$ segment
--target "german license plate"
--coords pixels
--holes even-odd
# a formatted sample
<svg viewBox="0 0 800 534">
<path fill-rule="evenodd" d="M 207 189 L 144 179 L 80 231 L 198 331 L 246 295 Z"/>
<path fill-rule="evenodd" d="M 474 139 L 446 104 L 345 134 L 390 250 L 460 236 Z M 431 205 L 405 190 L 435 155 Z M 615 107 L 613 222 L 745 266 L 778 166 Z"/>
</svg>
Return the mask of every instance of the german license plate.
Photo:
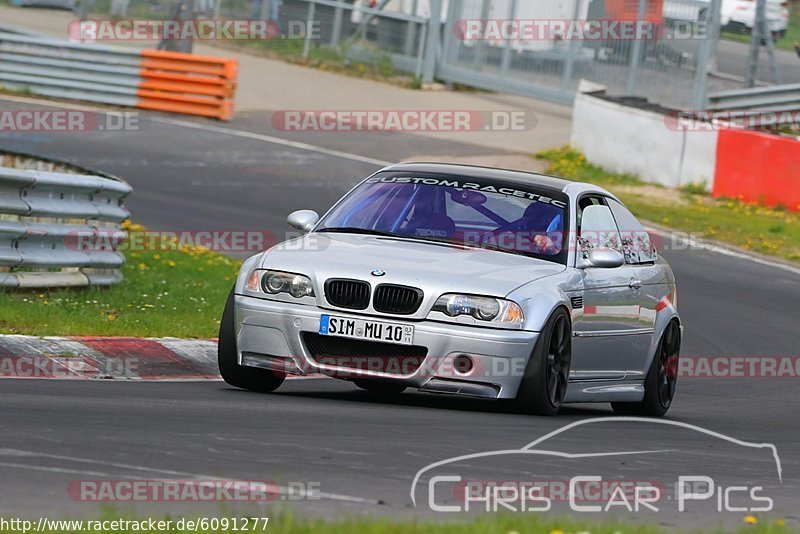
<svg viewBox="0 0 800 534">
<path fill-rule="evenodd" d="M 414 327 L 409 325 L 402 325 L 378 321 L 322 315 L 320 321 L 319 334 L 329 336 L 344 337 L 348 338 L 405 345 L 413 345 Z"/>
</svg>

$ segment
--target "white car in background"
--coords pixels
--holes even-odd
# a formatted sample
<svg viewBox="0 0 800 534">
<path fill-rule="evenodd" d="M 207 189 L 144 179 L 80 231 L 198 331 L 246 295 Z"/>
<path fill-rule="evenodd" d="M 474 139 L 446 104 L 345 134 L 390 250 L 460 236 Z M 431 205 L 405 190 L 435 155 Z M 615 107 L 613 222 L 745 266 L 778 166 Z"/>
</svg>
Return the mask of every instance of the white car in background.
<svg viewBox="0 0 800 534">
<path fill-rule="evenodd" d="M 757 0 L 722 0 L 721 13 L 721 23 L 724 30 L 742 33 L 751 33 L 755 24 Z M 667 21 L 676 22 L 696 22 L 705 20 L 707 10 L 710 5 L 710 0 L 665 0 L 664 5 L 664 16 Z M 782 38 L 786 33 L 789 21 L 788 0 L 767 0 L 767 17 L 770 28 L 775 38 Z"/>
</svg>

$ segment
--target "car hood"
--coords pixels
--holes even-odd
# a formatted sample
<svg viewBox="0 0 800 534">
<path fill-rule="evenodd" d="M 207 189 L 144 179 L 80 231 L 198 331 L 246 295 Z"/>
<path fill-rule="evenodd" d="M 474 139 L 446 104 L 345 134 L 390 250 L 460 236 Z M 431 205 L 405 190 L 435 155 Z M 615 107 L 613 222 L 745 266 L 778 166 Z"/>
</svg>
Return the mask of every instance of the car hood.
<svg viewBox="0 0 800 534">
<path fill-rule="evenodd" d="M 305 274 L 312 278 L 317 296 L 322 295 L 325 281 L 330 278 L 343 278 L 364 280 L 375 286 L 382 283 L 409 285 L 423 290 L 427 300 L 449 292 L 465 293 L 503 297 L 525 283 L 564 271 L 564 266 L 551 262 L 497 251 L 463 248 L 441 244 L 366 235 L 312 233 L 301 238 L 278 245 L 265 253 L 261 261 L 262 268 Z M 375 276 L 370 273 L 376 270 L 385 271 L 384 276 Z"/>
</svg>

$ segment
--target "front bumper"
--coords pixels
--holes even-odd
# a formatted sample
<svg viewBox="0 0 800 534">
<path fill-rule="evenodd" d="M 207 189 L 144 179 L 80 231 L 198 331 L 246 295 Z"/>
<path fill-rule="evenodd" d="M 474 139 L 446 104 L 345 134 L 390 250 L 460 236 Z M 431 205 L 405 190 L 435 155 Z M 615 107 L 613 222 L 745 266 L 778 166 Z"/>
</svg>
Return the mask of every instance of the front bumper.
<svg viewBox="0 0 800 534">
<path fill-rule="evenodd" d="M 497 398 L 515 398 L 528 360 L 538 338 L 538 332 L 491 329 L 429 321 L 409 321 L 394 317 L 368 317 L 310 306 L 236 295 L 234 312 L 239 364 L 247 366 L 270 368 L 300 375 L 318 373 L 341 378 L 371 378 L 398 382 L 427 391 Z M 389 373 L 378 370 L 331 365 L 327 358 L 324 364 L 314 360 L 303 340 L 303 333 L 318 334 L 321 318 L 324 313 L 341 317 L 365 318 L 398 324 L 412 324 L 415 328 L 414 345 L 426 347 L 427 355 L 422 365 L 408 374 Z M 473 361 L 472 369 L 467 372 L 459 371 L 453 361 L 459 355 L 468 355 Z"/>
</svg>

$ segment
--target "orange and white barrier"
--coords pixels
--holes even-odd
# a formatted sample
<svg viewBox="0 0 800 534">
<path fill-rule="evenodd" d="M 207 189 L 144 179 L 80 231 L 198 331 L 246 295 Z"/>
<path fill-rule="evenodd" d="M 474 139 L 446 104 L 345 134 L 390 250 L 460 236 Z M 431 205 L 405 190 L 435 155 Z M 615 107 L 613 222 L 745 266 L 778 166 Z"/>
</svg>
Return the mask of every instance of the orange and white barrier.
<svg viewBox="0 0 800 534">
<path fill-rule="evenodd" d="M 19 35 L 0 32 L 0 85 L 13 90 L 19 90 L 45 96 L 201 116 L 225 120 L 232 119 L 238 67 L 236 60 L 206 56 L 154 50 L 133 50 L 78 43 L 29 35 Z"/>
<path fill-rule="evenodd" d="M 770 206 L 781 206 L 793 211 L 800 211 L 800 138 L 764 132 L 746 128 L 752 119 L 738 118 L 736 112 L 667 112 L 646 107 L 636 108 L 607 97 L 595 88 L 595 92 L 579 93 L 574 104 L 571 144 L 582 151 L 589 161 L 615 173 L 627 173 L 668 187 L 677 188 L 702 183 L 713 196 L 734 198 Z"/>
<path fill-rule="evenodd" d="M 712 192 L 713 196 L 739 198 L 747 202 L 756 202 L 771 206 L 781 206 L 793 211 L 800 211 L 800 139 L 753 131 L 741 130 L 720 131 L 717 149 L 717 166 Z"/>
<path fill-rule="evenodd" d="M 142 50 L 141 79 L 138 89 L 139 102 L 135 105 L 140 108 L 210 117 L 229 121 L 233 115 L 233 99 L 235 91 L 238 68 L 236 60 L 156 50 Z"/>
</svg>

